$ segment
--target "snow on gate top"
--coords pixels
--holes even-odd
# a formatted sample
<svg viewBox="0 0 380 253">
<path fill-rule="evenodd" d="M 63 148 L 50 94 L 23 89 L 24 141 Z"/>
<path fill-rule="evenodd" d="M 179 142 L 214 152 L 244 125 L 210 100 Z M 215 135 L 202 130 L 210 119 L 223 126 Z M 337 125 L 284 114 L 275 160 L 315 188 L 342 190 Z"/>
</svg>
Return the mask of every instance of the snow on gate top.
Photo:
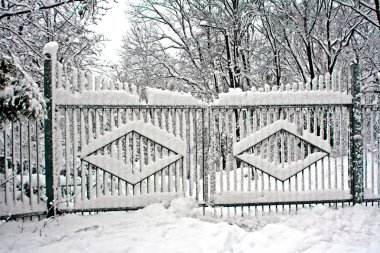
<svg viewBox="0 0 380 253">
<path fill-rule="evenodd" d="M 135 105 L 154 105 L 167 106 L 174 105 L 195 106 L 218 105 L 227 106 L 231 105 L 242 106 L 267 105 L 303 105 L 352 104 L 352 97 L 347 91 L 346 83 L 342 81 L 342 76 L 340 72 L 335 72 L 331 75 L 328 74 L 319 76 L 305 84 L 300 82 L 286 85 L 279 86 L 281 87 L 265 85 L 265 87 L 257 90 L 254 88 L 244 92 L 240 88 L 234 89 L 230 88 L 228 92 L 219 94 L 219 98 L 208 104 L 206 102 L 196 98 L 190 93 L 179 92 L 146 87 L 146 102 L 141 98 L 141 94 L 135 85 L 130 85 L 123 83 L 117 82 L 79 70 L 75 68 L 69 69 L 57 61 L 56 56 L 58 45 L 56 42 L 51 42 L 45 45 L 43 53 L 52 55 L 53 69 L 52 80 L 55 85 L 53 85 L 53 99 L 55 104 L 60 105 Z"/>
<path fill-rule="evenodd" d="M 352 104 L 352 96 L 343 91 L 340 83 L 326 81 L 331 78 L 326 78 L 324 83 L 322 77 L 319 77 L 319 82 L 317 83 L 316 79 L 311 83 L 306 84 L 300 83 L 286 85 L 285 91 L 282 86 L 279 88 L 276 86 L 271 87 L 267 84 L 264 89 L 260 88 L 258 91 L 254 89 L 249 91 L 244 92 L 240 89 L 229 89 L 229 93 L 221 93 L 218 100 L 214 101 L 213 105 L 239 105 L 243 106 L 258 105 L 312 105 L 335 104 Z"/>
<path fill-rule="evenodd" d="M 206 105 L 207 103 L 203 101 L 192 96 L 192 94 L 183 92 L 173 91 L 167 90 L 163 90 L 155 88 L 147 87 L 146 90 L 147 103 L 151 105 Z"/>
<path fill-rule="evenodd" d="M 337 75 L 333 73 L 333 76 L 326 75 L 315 79 L 310 83 L 307 84 L 299 83 L 287 85 L 279 88 L 276 86 L 271 87 L 267 85 L 263 88 L 243 92 L 240 88 L 230 88 L 228 92 L 219 94 L 219 99 L 216 99 L 208 105 L 219 105 L 224 106 L 235 105 L 239 106 L 270 105 L 309 105 L 344 104 L 352 104 L 352 96 L 343 91 L 342 83 L 337 81 Z M 147 103 L 153 105 L 207 105 L 206 103 L 194 97 L 189 93 L 155 89 L 156 88 L 146 88 L 147 98 Z"/>
<path fill-rule="evenodd" d="M 352 103 L 352 96 L 346 92 L 342 82 L 340 82 L 337 74 L 321 76 L 306 84 L 300 83 L 296 83 L 278 87 L 276 86 L 271 87 L 267 85 L 263 88 L 244 91 L 238 88 L 234 89 L 230 88 L 228 92 L 219 94 L 219 99 L 216 99 L 209 104 L 201 100 L 194 97 L 189 93 L 179 92 L 146 87 L 146 102 L 142 101 L 136 86 L 118 83 L 80 71 L 74 68 L 68 72 L 61 63 L 57 63 L 57 71 L 55 99 L 57 105 L 138 105 L 181 106 L 205 106 L 209 105 L 214 106 L 220 105 L 225 106 L 285 105 L 319 105 L 336 104 L 340 105 Z"/>
</svg>

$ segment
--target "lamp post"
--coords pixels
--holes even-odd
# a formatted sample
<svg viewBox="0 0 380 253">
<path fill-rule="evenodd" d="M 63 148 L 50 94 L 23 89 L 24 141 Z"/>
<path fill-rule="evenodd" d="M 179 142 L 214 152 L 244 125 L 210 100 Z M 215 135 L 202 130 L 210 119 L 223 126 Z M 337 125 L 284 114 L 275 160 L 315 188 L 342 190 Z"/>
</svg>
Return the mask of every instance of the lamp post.
<svg viewBox="0 0 380 253">
<path fill-rule="evenodd" d="M 226 46 L 227 56 L 227 62 L 228 70 L 229 74 L 230 84 L 233 88 L 237 88 L 235 86 L 235 80 L 231 65 L 231 56 L 230 47 L 229 36 L 226 30 L 226 29 L 208 24 L 208 22 L 204 20 L 200 22 L 200 26 L 217 30 L 222 32 L 224 36 Z"/>
</svg>

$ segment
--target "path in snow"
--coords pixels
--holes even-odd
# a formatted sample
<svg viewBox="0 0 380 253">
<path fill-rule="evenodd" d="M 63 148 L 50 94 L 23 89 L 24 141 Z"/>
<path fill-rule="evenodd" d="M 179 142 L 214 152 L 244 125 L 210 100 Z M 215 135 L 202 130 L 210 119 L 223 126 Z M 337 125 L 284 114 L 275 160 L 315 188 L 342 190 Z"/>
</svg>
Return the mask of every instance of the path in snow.
<svg viewBox="0 0 380 253">
<path fill-rule="evenodd" d="M 224 221 L 207 217 L 203 217 L 193 201 L 184 199 L 176 199 L 169 205 L 155 204 L 134 212 L 115 212 L 84 216 L 71 214 L 48 220 L 36 222 L 10 222 L 3 224 L 0 228 L 0 252 L 108 252 L 187 252 L 191 253 L 202 252 L 306 252 L 351 252 L 376 253 L 380 252 L 380 209 L 376 207 L 367 207 L 363 206 L 349 207 L 336 210 L 321 206 L 310 209 L 301 210 L 296 214 L 273 214 L 255 217 L 231 218 Z"/>
</svg>

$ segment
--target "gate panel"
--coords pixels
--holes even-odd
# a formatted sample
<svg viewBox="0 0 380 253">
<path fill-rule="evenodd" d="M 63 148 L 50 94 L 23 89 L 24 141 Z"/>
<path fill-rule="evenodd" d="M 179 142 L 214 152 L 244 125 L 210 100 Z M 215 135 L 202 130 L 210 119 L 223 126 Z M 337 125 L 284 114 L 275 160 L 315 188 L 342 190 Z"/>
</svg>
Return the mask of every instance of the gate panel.
<svg viewBox="0 0 380 253">
<path fill-rule="evenodd" d="M 40 121 L 36 123 L 14 123 L 6 125 L 0 133 L 0 215 L 1 219 L 6 219 L 12 217 L 32 215 L 37 215 L 46 212 L 45 187 L 45 169 L 43 155 L 44 155 L 43 142 L 43 125 Z"/>
<path fill-rule="evenodd" d="M 62 130 L 63 149 L 61 153 L 64 158 L 59 170 L 60 184 L 58 188 L 61 203 L 58 209 L 63 210 L 134 209 L 154 203 L 172 199 L 181 196 L 192 196 L 202 203 L 203 199 L 203 185 L 202 181 L 203 155 L 202 147 L 203 137 L 203 127 L 196 127 L 201 121 L 204 110 L 200 108 L 174 108 L 145 106 L 133 107 L 129 106 L 108 108 L 92 107 L 83 107 L 79 109 L 68 106 L 61 106 L 60 110 L 65 116 L 61 117 L 60 125 Z"/>
<path fill-rule="evenodd" d="M 151 106 L 140 102 L 136 87 L 112 82 L 75 69 L 67 71 L 58 62 L 57 81 L 55 88 L 55 105 L 57 109 L 57 126 L 56 133 L 58 146 L 56 150 L 57 156 L 55 168 L 56 186 L 59 211 L 76 211 L 134 209 L 158 202 L 167 201 L 180 196 L 192 196 L 202 204 L 204 197 L 203 191 L 204 157 L 204 127 L 198 127 L 204 124 L 205 108 L 200 106 Z"/>
<path fill-rule="evenodd" d="M 211 143 L 212 151 L 215 155 L 210 173 L 211 195 L 211 204 L 225 206 L 274 204 L 295 203 L 338 202 L 348 201 L 352 199 L 349 165 L 349 111 L 347 106 L 331 105 L 307 106 L 261 106 L 220 106 L 211 108 L 211 132 L 213 137 Z"/>
<path fill-rule="evenodd" d="M 364 181 L 364 199 L 367 201 L 373 201 L 380 200 L 380 183 L 379 160 L 380 131 L 380 123 L 379 96 L 379 92 L 372 91 L 370 92 L 365 92 L 363 96 L 363 104 L 362 108 L 363 118 L 362 128 L 363 146 L 363 159 Z"/>
<path fill-rule="evenodd" d="M 351 112 L 355 110 L 345 82 L 340 81 L 341 76 L 336 74 L 318 77 L 308 84 L 295 84 L 277 88 L 268 86 L 258 91 L 241 92 L 235 91 L 220 95 L 213 105 L 148 105 L 141 102 L 136 87 L 113 82 L 75 69 L 68 71 L 52 57 L 52 67 L 45 74 L 47 88 L 52 82 L 52 127 L 54 143 L 46 146 L 49 167 L 53 167 L 54 180 L 45 180 L 45 171 L 42 123 L 16 123 L 4 128 L 0 133 L 0 217 L 46 213 L 46 203 L 62 212 L 77 211 L 136 209 L 156 202 L 167 201 L 180 196 L 191 196 L 201 204 L 220 206 L 320 203 L 327 202 L 332 203 L 353 201 L 351 186 L 361 182 L 361 171 L 350 172 L 351 159 L 350 154 L 360 158 L 350 147 L 360 135 L 352 136 L 350 144 L 350 118 L 354 122 Z M 380 137 L 379 92 L 365 93 L 362 102 L 362 123 L 364 182 L 364 201 L 380 201 L 379 145 Z M 48 191 L 55 199 L 51 202 L 46 200 L 45 192 L 46 184 L 55 191 Z M 360 198 L 362 190 L 356 192 Z"/>
<path fill-rule="evenodd" d="M 103 80 L 76 70 L 66 74 L 58 63 L 57 83 L 54 98 L 57 114 L 56 143 L 62 143 L 55 151 L 57 155 L 55 168 L 58 210 L 63 211 L 79 211 L 129 209 L 139 208 L 155 202 L 168 201 L 179 196 L 190 196 L 197 199 L 198 203 L 224 206 L 329 202 L 346 202 L 352 200 L 349 142 L 349 124 L 352 96 L 348 95 L 341 82 L 335 83 L 336 76 L 319 77 L 310 84 L 287 86 L 286 91 L 266 87 L 264 91 L 256 92 L 220 94 L 219 105 L 204 106 L 196 105 L 147 105 L 140 102 L 135 87 Z"/>
</svg>

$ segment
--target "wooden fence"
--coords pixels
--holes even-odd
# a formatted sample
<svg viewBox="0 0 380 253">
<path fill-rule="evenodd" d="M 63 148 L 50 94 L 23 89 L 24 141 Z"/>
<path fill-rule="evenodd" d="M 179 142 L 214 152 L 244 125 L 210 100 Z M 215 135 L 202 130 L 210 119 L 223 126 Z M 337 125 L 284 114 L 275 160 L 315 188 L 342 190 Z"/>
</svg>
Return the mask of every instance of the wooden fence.
<svg viewBox="0 0 380 253">
<path fill-rule="evenodd" d="M 218 100 L 208 104 L 192 99 L 186 101 L 186 96 L 164 101 L 142 101 L 135 87 L 110 81 L 76 69 L 67 69 L 52 58 L 45 61 L 45 95 L 48 99 L 48 117 L 44 123 L 14 124 L 2 130 L 0 153 L 1 160 L 0 216 L 5 217 L 21 215 L 63 212 L 122 210 L 137 209 L 156 202 L 168 202 L 174 198 L 183 196 L 195 198 L 200 205 L 213 207 L 223 214 L 223 210 L 215 207 L 299 205 L 323 203 L 332 204 L 379 200 L 380 176 L 378 169 L 379 122 L 378 101 L 374 99 L 359 107 L 363 119 L 360 123 L 362 134 L 357 137 L 350 133 L 357 124 L 354 117 L 357 94 L 349 90 L 351 77 L 338 73 L 319 77 L 306 84 L 297 83 L 280 87 L 265 87 L 256 91 L 243 92 L 235 90 L 219 96 Z M 353 166 L 360 157 L 364 169 Z M 358 154 L 363 154 L 363 158 L 353 153 L 354 144 Z M 358 146 L 358 139 L 363 140 L 363 147 Z"/>
</svg>

